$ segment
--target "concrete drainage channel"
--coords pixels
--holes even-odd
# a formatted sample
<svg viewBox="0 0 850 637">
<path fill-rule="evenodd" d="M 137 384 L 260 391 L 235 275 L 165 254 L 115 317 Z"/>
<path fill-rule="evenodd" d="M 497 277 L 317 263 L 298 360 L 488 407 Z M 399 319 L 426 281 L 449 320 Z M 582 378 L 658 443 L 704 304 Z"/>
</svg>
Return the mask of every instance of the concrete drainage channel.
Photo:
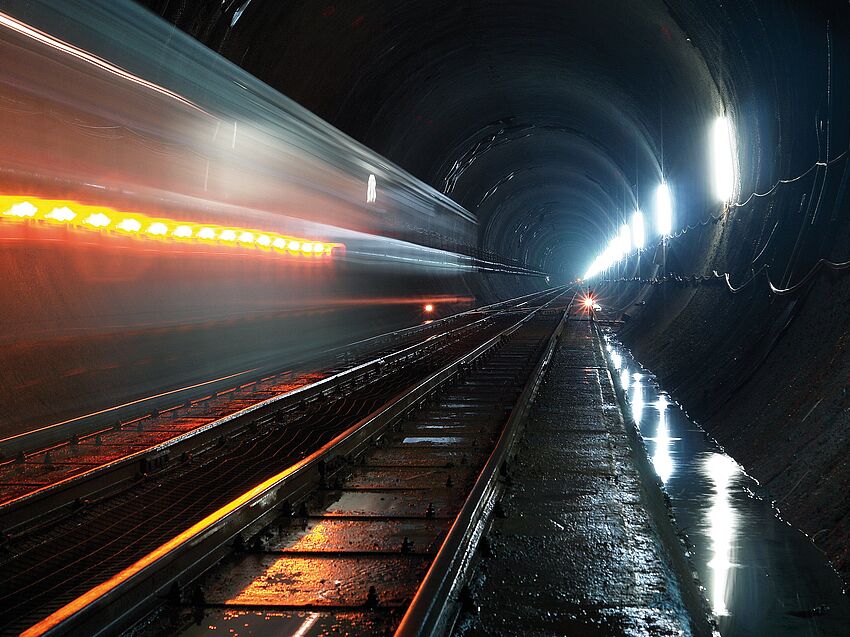
<svg viewBox="0 0 850 637">
<path fill-rule="evenodd" d="M 544 309 L 564 293 L 559 291 L 518 311 L 499 312 L 474 331 L 458 334 L 456 343 L 433 344 L 402 355 L 395 363 L 368 376 L 365 385 L 356 383 L 345 392 L 324 393 L 289 412 L 272 411 L 262 419 L 248 424 L 240 436 L 222 439 L 215 454 L 205 461 L 189 459 L 165 478 L 146 480 L 133 497 L 116 497 L 92 511 L 83 510 L 64 523 L 48 529 L 2 561 L 9 577 L 4 582 L 4 597 L 18 605 L 5 605 L 3 631 L 30 634 L 115 634 L 160 598 L 185 600 L 193 597 L 188 582 L 240 546 L 256 547 L 254 537 L 259 530 L 285 515 L 299 515 L 302 502 L 321 485 L 329 486 L 385 433 L 393 422 L 424 403 L 441 385 L 459 373 L 468 373 L 482 357 L 489 356 L 518 330 L 526 330 L 547 314 L 551 332 L 559 318 Z M 265 473 L 277 454 L 298 452 L 282 436 L 286 431 L 307 437 L 298 447 L 319 449 L 258 484 L 235 499 L 225 499 L 235 486 Z M 189 515 L 198 497 L 224 503 L 205 517 L 192 513 L 197 522 L 183 527 L 160 519 L 160 510 L 177 509 L 187 503 Z M 98 560 L 96 553 L 88 554 L 85 544 L 116 530 L 122 539 L 110 543 L 114 550 Z M 79 584 L 65 584 L 61 571 L 76 579 L 87 570 L 102 582 L 80 595 Z M 25 624 L 25 618 L 41 608 L 38 594 L 58 609 L 36 624 Z M 333 437 L 331 428 L 371 406 L 381 406 Z M 292 418 L 322 417 L 311 428 L 291 429 Z M 187 529 L 163 544 L 155 541 L 167 528 Z M 128 554 L 143 556 L 120 570 L 114 570 Z M 140 503 L 151 501 L 157 516 L 147 516 Z M 411 374 L 420 374 L 430 365 L 433 370 L 410 386 Z M 199 483 L 193 475 L 199 471 L 208 476 Z M 19 619 L 9 613 L 13 607 L 24 613 Z M 434 520 L 438 519 L 438 502 L 434 504 Z"/>
<path fill-rule="evenodd" d="M 684 602 L 692 618 L 695 634 L 706 637 L 716 634 L 717 623 L 709 604 L 695 567 L 689 558 L 687 545 L 680 533 L 671 505 L 663 484 L 652 465 L 644 440 L 633 417 L 630 403 L 620 380 L 620 376 L 611 359 L 610 352 L 603 346 L 604 340 L 597 326 L 594 331 L 601 356 L 605 359 L 632 449 L 636 467 L 644 485 L 644 492 L 647 510 L 653 518 L 659 539 L 664 547 L 676 574 Z"/>
<path fill-rule="evenodd" d="M 469 560 L 498 495 L 500 470 L 509 459 L 515 436 L 536 391 L 563 324 L 563 308 L 537 313 L 508 335 L 469 358 L 387 422 L 372 443 L 344 460 L 328 461 L 319 468 L 319 487 L 300 502 L 290 498 L 270 524 L 256 525 L 235 539 L 232 554 L 197 585 L 185 588 L 134 630 L 139 635 L 171 634 L 181 629 L 186 635 L 247 629 L 255 634 L 304 636 L 334 630 L 351 635 L 397 634 L 437 634 L 452 620 Z"/>
</svg>

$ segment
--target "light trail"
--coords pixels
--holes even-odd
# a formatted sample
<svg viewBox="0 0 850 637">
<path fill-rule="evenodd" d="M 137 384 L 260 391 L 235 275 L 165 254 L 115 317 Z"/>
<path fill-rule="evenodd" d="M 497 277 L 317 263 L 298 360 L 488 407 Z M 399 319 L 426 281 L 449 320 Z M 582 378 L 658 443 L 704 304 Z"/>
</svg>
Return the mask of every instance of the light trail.
<svg viewBox="0 0 850 637">
<path fill-rule="evenodd" d="M 312 258 L 330 256 L 335 249 L 345 249 L 344 244 L 314 239 L 295 237 L 261 230 L 148 216 L 140 213 L 118 211 L 107 207 L 82 204 L 73 201 L 40 199 L 35 197 L 0 195 L 0 221 L 8 223 L 26 223 L 36 227 L 61 227 L 88 232 L 95 232 L 112 237 L 127 237 L 140 240 L 239 247 L 277 253 L 288 256 Z"/>
<path fill-rule="evenodd" d="M 113 75 L 171 98 L 184 105 L 209 117 L 213 117 L 210 113 L 176 93 L 154 83 L 139 77 L 101 58 L 54 37 L 22 22 L 7 14 L 0 12 L 0 26 L 7 28 L 38 42 L 78 59 Z"/>
</svg>

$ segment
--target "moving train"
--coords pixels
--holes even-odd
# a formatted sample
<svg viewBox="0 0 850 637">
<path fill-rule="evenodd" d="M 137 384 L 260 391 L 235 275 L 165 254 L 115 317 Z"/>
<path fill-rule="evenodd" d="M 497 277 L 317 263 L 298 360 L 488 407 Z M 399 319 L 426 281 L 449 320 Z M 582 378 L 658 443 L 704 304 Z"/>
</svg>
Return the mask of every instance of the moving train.
<svg viewBox="0 0 850 637">
<path fill-rule="evenodd" d="M 475 215 L 129 0 L 11 0 L 0 8 L 0 365 L 0 438 L 67 420 L 118 419 L 128 414 L 114 407 L 133 403 L 133 410 L 156 408 L 160 395 L 216 378 L 280 368 L 334 346 L 426 320 L 422 307 L 429 303 L 437 316 L 544 285 L 544 274 L 481 258 Z"/>
</svg>

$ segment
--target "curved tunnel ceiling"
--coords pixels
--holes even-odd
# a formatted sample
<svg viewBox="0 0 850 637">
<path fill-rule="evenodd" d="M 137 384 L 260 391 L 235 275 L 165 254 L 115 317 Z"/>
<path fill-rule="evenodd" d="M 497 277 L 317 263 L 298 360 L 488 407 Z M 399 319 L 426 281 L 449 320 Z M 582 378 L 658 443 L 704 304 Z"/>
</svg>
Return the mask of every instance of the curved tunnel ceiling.
<svg viewBox="0 0 850 637">
<path fill-rule="evenodd" d="M 280 3 L 273 0 L 235 0 L 230 3 L 147 1 L 147 6 L 349 134 L 449 195 L 478 216 L 482 246 L 568 276 L 578 276 L 637 205 L 650 210 L 653 191 L 664 175 L 673 189 L 677 228 L 704 218 L 719 207 L 710 190 L 708 128 L 715 117 L 727 111 L 737 128 L 740 192 L 749 193 L 810 164 L 818 157 L 817 115 L 823 108 L 829 38 L 827 20 L 839 3 L 777 6 L 775 2 L 749 0 L 709 3 L 699 0 L 644 1 L 600 0 L 577 2 L 482 0 L 408 0 L 390 5 L 382 0 Z"/>
</svg>

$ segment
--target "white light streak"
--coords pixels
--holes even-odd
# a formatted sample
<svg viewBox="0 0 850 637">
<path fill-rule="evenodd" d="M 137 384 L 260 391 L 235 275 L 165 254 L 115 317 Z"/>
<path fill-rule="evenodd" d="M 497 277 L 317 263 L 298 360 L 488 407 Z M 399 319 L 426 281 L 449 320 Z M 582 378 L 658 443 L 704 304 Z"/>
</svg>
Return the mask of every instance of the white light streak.
<svg viewBox="0 0 850 637">
<path fill-rule="evenodd" d="M 0 13 L 0 25 L 76 58 L 114 75 L 169 97 L 193 109 L 211 117 L 212 115 L 188 100 L 169 90 L 134 75 L 96 56 L 86 52 L 63 41 L 59 40 L 4 13 Z"/>
<path fill-rule="evenodd" d="M 719 201 L 726 203 L 732 200 L 735 192 L 736 173 L 734 144 L 734 134 L 732 124 L 728 117 L 723 116 L 717 118 L 712 126 L 710 138 L 711 144 L 711 159 L 713 170 L 713 179 L 715 193 Z"/>
<path fill-rule="evenodd" d="M 376 185 L 376 179 L 374 174 L 370 174 L 368 178 L 367 185 L 367 194 L 366 203 L 375 203 L 377 198 Z"/>
<path fill-rule="evenodd" d="M 658 187 L 656 192 L 655 211 L 655 220 L 656 230 L 664 237 L 670 236 L 672 232 L 673 214 L 673 208 L 672 197 L 669 186 L 666 182 L 662 182 Z"/>
<path fill-rule="evenodd" d="M 645 245 L 646 236 L 644 218 L 642 213 L 640 210 L 636 210 L 632 215 L 631 226 L 631 232 L 632 242 L 636 250 L 641 250 Z"/>
<path fill-rule="evenodd" d="M 630 226 L 627 224 L 623 224 L 620 229 L 619 237 L 621 250 L 624 255 L 629 253 L 632 248 L 632 236 Z"/>
</svg>

